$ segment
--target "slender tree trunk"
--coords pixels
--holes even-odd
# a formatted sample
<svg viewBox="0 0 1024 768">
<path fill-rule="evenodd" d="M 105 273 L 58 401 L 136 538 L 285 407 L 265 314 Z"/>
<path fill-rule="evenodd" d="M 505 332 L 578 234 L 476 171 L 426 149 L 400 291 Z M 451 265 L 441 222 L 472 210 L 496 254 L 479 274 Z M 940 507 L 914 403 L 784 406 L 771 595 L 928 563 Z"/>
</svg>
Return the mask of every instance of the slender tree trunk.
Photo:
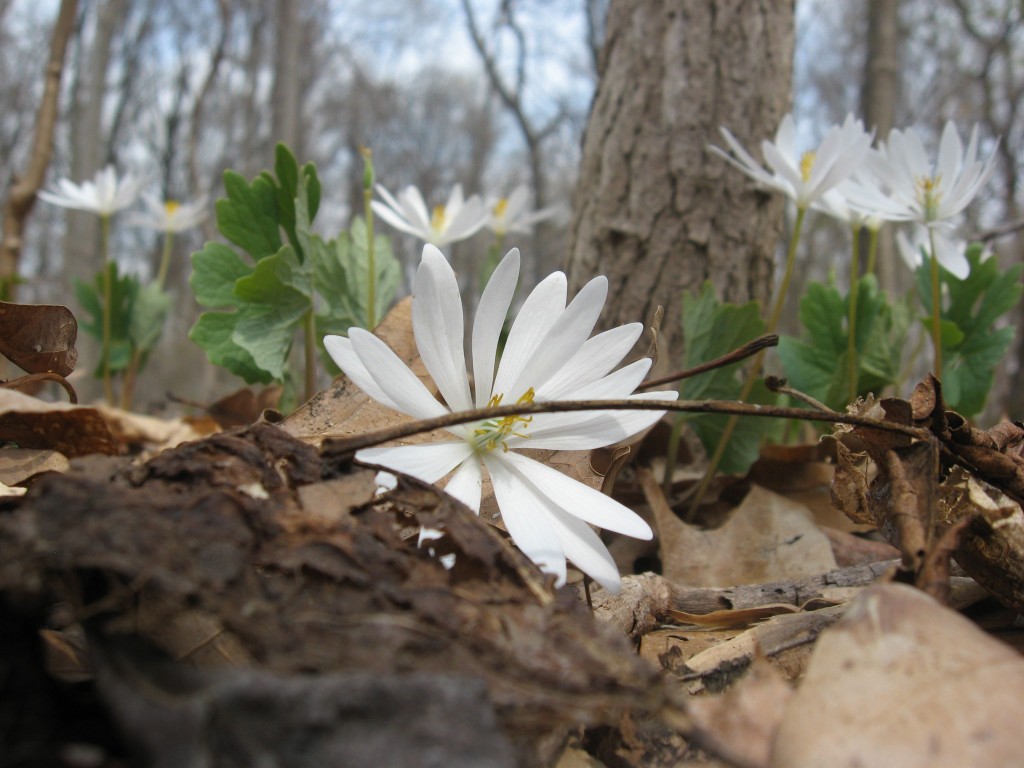
<svg viewBox="0 0 1024 768">
<path fill-rule="evenodd" d="M 665 306 L 661 351 L 677 361 L 680 350 L 680 301 L 683 291 L 697 291 L 705 280 L 712 280 L 724 301 L 765 300 L 770 293 L 773 256 L 781 234 L 783 203 L 779 196 L 760 192 L 745 176 L 708 150 L 708 144 L 722 144 L 718 128 L 725 125 L 749 148 L 771 135 L 789 106 L 794 38 L 794 2 L 756 2 L 752 0 L 612 0 L 608 15 L 599 82 L 585 136 L 567 269 L 573 289 L 599 273 L 608 276 L 611 296 L 602 320 L 609 325 L 638 320 L 650 321 L 657 306 Z"/>
<path fill-rule="evenodd" d="M 46 70 L 43 94 L 36 118 L 34 141 L 28 164 L 22 176 L 15 179 L 10 190 L 4 211 L 3 224 L 3 239 L 0 245 L 0 299 L 11 301 L 14 297 L 15 289 L 14 279 L 17 274 L 23 239 L 24 224 L 36 200 L 36 195 L 42 184 L 53 153 L 53 142 L 58 113 L 58 103 L 66 49 L 74 28 L 77 0 L 62 0 L 55 23 Z"/>
<path fill-rule="evenodd" d="M 866 125 L 875 130 L 876 139 L 886 140 L 893 127 L 900 89 L 900 52 L 901 38 L 899 20 L 900 0 L 869 0 L 866 54 L 861 96 L 861 109 Z M 877 270 L 880 285 L 892 295 L 901 295 L 908 287 L 908 274 L 896 260 L 891 227 L 885 227 L 880 234 L 878 245 Z M 868 238 L 863 238 L 862 257 L 866 252 Z"/>
<path fill-rule="evenodd" d="M 85 79 L 79 78 L 74 96 L 75 102 L 73 113 L 71 177 L 76 183 L 91 178 L 104 162 L 103 105 L 107 92 L 106 84 L 113 40 L 123 21 L 126 11 L 126 0 L 108 0 L 97 6 L 95 33 L 86 58 L 87 73 Z M 76 278 L 87 282 L 101 266 L 98 248 L 98 220 L 93 214 L 68 210 L 64 250 L 64 274 L 70 286 Z"/>
<path fill-rule="evenodd" d="M 277 38 L 272 108 L 273 112 L 273 142 L 285 142 L 301 159 L 299 127 L 300 91 L 299 61 L 301 34 L 301 21 L 299 15 L 299 3 L 292 0 L 277 0 L 277 23 L 275 31 Z"/>
</svg>

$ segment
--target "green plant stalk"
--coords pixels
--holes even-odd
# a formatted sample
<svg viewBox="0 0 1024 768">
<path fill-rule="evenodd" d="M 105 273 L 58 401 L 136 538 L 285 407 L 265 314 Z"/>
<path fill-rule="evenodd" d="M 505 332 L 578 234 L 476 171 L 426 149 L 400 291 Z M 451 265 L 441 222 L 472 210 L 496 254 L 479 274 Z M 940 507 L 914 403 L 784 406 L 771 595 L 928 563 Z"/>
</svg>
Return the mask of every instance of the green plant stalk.
<svg viewBox="0 0 1024 768">
<path fill-rule="evenodd" d="M 931 300 L 932 306 L 931 329 L 934 357 L 934 375 L 941 380 L 942 374 L 941 321 L 941 299 L 939 267 L 933 230 L 929 227 L 929 235 L 931 254 Z"/>
<path fill-rule="evenodd" d="M 775 332 L 782 312 L 792 275 L 797 248 L 806 211 L 806 208 L 798 208 L 796 218 L 788 247 L 785 270 L 765 332 L 770 335 Z M 740 416 L 735 414 L 730 417 L 691 502 L 690 513 L 695 513 L 704 497 L 721 461 Z M 742 401 L 746 401 L 761 373 L 766 349 L 762 350 L 753 360 L 745 382 L 738 399 Z"/>
<path fill-rule="evenodd" d="M 112 289 L 110 272 L 109 251 L 110 215 L 101 215 L 101 253 L 103 269 L 103 280 L 102 335 L 102 377 L 104 394 L 107 404 L 113 406 L 115 401 L 110 371 L 111 316 Z"/>
<path fill-rule="evenodd" d="M 860 225 L 852 227 L 852 246 L 850 279 L 848 319 L 847 371 L 849 391 L 849 401 L 854 403 L 858 394 L 858 373 L 856 339 L 857 308 L 859 284 L 859 263 Z"/>
<path fill-rule="evenodd" d="M 865 274 L 875 275 L 876 260 L 878 249 L 880 226 L 878 227 L 869 227 L 869 242 L 866 269 Z"/>
<path fill-rule="evenodd" d="M 169 268 L 170 260 L 172 252 L 173 232 L 167 231 L 165 234 L 161 259 L 156 279 L 156 285 L 162 289 L 165 283 Z"/>
<path fill-rule="evenodd" d="M 316 325 L 314 309 L 312 305 L 303 318 L 304 354 L 305 362 L 304 377 L 304 390 L 305 400 L 309 400 L 317 391 L 316 371 Z"/>
<path fill-rule="evenodd" d="M 374 217 L 371 202 L 373 192 L 371 188 L 364 187 L 363 193 L 364 203 L 364 214 L 366 222 L 367 242 L 367 268 L 368 272 L 367 279 L 367 330 L 372 330 L 377 326 L 376 315 L 376 273 L 375 256 Z"/>
<path fill-rule="evenodd" d="M 134 392 L 142 360 L 143 350 L 133 346 L 131 359 L 125 372 L 124 381 L 120 397 L 121 408 L 126 410 L 131 407 L 134 397 Z M 155 282 L 158 287 L 162 289 L 166 281 L 172 252 L 173 232 L 169 230 L 164 233 L 164 239 L 161 258 Z"/>
</svg>

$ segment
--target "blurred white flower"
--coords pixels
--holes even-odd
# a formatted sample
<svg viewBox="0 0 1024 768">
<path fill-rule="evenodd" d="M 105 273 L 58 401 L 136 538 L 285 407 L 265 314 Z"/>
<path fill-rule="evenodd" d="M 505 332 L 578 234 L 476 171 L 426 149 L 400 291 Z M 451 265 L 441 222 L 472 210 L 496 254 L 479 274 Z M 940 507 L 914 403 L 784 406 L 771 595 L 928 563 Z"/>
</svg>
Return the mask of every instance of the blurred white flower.
<svg viewBox="0 0 1024 768">
<path fill-rule="evenodd" d="M 96 173 L 93 179 L 77 184 L 67 179 L 60 179 L 52 189 L 38 191 L 38 197 L 48 203 L 66 208 L 87 211 L 106 218 L 134 203 L 144 182 L 142 178 L 129 173 L 119 179 L 113 166 L 108 165 Z"/>
<path fill-rule="evenodd" d="M 552 206 L 534 211 L 528 210 L 529 198 L 529 191 L 527 185 L 520 185 L 506 198 L 493 198 L 489 200 L 487 206 L 489 213 L 487 225 L 497 236 L 502 237 L 509 233 L 520 234 L 528 234 L 532 229 L 534 225 L 554 215 L 557 209 Z"/>
<path fill-rule="evenodd" d="M 892 130 L 887 142 L 868 158 L 868 165 L 886 188 L 858 199 L 858 205 L 883 212 L 888 218 L 915 222 L 932 227 L 946 223 L 964 210 L 992 174 L 994 153 L 986 162 L 977 161 L 978 127 L 974 126 L 966 152 L 954 123 L 946 122 L 941 136 L 937 163 L 931 162 L 918 133 L 911 128 L 906 131 Z"/>
<path fill-rule="evenodd" d="M 966 254 L 968 243 L 964 241 L 950 237 L 939 228 L 932 231 L 939 265 L 961 280 L 968 278 L 970 269 Z M 924 261 L 924 254 L 930 254 L 931 246 L 928 228 L 918 226 L 914 230 L 914 237 L 909 237 L 901 230 L 896 233 L 896 243 L 903 260 L 912 271 L 916 271 Z M 982 254 L 982 259 L 989 257 L 992 251 L 984 250 Z"/>
<path fill-rule="evenodd" d="M 607 296 L 607 280 L 601 276 L 589 282 L 567 306 L 567 278 L 559 271 L 547 277 L 529 294 L 513 324 L 499 361 L 497 348 L 519 275 L 519 251 L 513 248 L 495 270 L 480 299 L 472 331 L 472 389 L 466 367 L 462 302 L 455 274 L 441 252 L 427 244 L 414 280 L 413 327 L 419 355 L 445 401 L 441 403 L 383 341 L 359 327 L 350 329 L 348 337 L 328 336 L 323 341 L 332 358 L 352 381 L 378 402 L 418 419 L 490 405 L 581 399 L 677 399 L 676 391 L 633 393 L 651 366 L 645 358 L 613 371 L 642 333 L 641 323 L 621 326 L 589 338 Z M 651 527 L 626 506 L 546 465 L 519 453 L 518 449 L 588 450 L 618 442 L 652 425 L 663 411 L 583 411 L 494 419 L 448 428 L 455 440 L 360 450 L 355 458 L 434 483 L 453 472 L 445 490 L 478 513 L 481 505 L 483 463 L 488 472 L 505 526 L 518 547 L 562 586 L 566 578 L 566 558 L 612 592 L 621 584 L 616 564 L 590 524 L 638 538 L 651 538 Z"/>
<path fill-rule="evenodd" d="M 808 209 L 827 192 L 849 177 L 862 162 L 871 144 L 872 135 L 865 131 L 862 123 L 849 114 L 842 126 L 831 126 L 817 150 L 801 152 L 797 151 L 795 126 L 791 114 L 784 117 L 772 142 L 762 141 L 762 152 L 769 171 L 756 161 L 739 143 L 727 128 L 721 126 L 720 130 L 735 157 L 714 145 L 710 149 L 759 182 L 790 197 L 800 209 Z"/>
<path fill-rule="evenodd" d="M 208 215 L 208 197 L 204 194 L 192 201 L 183 203 L 173 200 L 162 201 L 151 195 L 143 194 L 142 199 L 147 211 L 129 213 L 125 220 L 127 224 L 166 233 L 177 233 L 195 227 L 204 221 Z"/>
<path fill-rule="evenodd" d="M 465 200 L 460 184 L 455 185 L 445 205 L 440 205 L 429 211 L 420 191 L 414 186 L 408 186 L 395 198 L 380 184 L 375 186 L 383 201 L 371 201 L 372 209 L 379 217 L 396 229 L 415 236 L 428 243 L 438 247 L 468 238 L 481 229 L 488 222 L 489 214 L 481 198 L 476 194 Z"/>
</svg>

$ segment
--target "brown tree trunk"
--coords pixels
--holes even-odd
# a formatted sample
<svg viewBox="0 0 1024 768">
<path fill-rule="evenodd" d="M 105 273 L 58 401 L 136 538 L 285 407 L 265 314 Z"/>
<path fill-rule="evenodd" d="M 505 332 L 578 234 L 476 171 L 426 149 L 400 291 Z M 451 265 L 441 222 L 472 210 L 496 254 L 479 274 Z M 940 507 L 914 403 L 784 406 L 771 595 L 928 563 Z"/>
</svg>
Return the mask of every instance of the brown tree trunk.
<svg viewBox="0 0 1024 768">
<path fill-rule="evenodd" d="M 900 66 L 899 53 L 902 40 L 899 25 L 899 12 L 900 0 L 869 0 L 865 64 L 861 95 L 861 110 L 868 129 L 874 128 L 877 139 L 885 141 L 894 126 L 895 114 L 900 88 Z M 877 274 L 880 285 L 892 295 L 901 295 L 909 286 L 909 274 L 896 259 L 891 227 L 885 227 L 880 233 L 877 258 Z M 863 244 L 866 254 L 867 238 L 863 238 Z"/>
<path fill-rule="evenodd" d="M 794 38 L 794 3 L 745 0 L 613 0 L 609 9 L 599 82 L 584 141 L 567 270 L 574 289 L 598 273 L 608 275 L 611 296 L 602 321 L 609 324 L 651 319 L 658 304 L 665 307 L 661 351 L 677 361 L 680 350 L 680 301 L 683 291 L 697 291 L 705 280 L 712 280 L 724 301 L 766 300 L 770 292 L 773 256 L 781 234 L 783 199 L 757 190 L 749 179 L 708 150 L 708 144 L 722 144 L 718 126 L 726 126 L 759 157 L 759 140 L 771 136 L 789 106 Z"/>
</svg>

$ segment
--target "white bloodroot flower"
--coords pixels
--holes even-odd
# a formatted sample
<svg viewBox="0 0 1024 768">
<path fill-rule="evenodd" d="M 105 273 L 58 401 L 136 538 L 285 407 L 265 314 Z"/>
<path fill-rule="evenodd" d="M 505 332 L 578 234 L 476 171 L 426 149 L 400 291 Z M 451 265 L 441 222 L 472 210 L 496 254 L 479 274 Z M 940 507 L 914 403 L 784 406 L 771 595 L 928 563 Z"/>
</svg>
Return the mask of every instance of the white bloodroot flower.
<svg viewBox="0 0 1024 768">
<path fill-rule="evenodd" d="M 454 186 L 445 205 L 435 206 L 432 212 L 428 209 L 421 192 L 415 186 L 409 185 L 395 198 L 380 184 L 375 186 L 383 201 L 371 200 L 372 210 L 383 220 L 398 230 L 415 236 L 429 244 L 439 247 L 468 238 L 477 232 L 488 222 L 489 214 L 481 198 L 476 194 L 465 200 L 461 185 Z"/>
<path fill-rule="evenodd" d="M 462 300 L 455 274 L 440 251 L 427 244 L 413 284 L 412 323 L 419 354 L 445 402 L 440 402 L 385 343 L 364 329 L 350 328 L 348 337 L 328 336 L 323 340 L 330 355 L 351 380 L 378 402 L 420 420 L 478 407 L 545 401 L 630 398 L 641 400 L 675 400 L 676 391 L 633 393 L 651 366 L 645 358 L 613 371 L 643 332 L 640 322 L 621 326 L 589 338 L 608 294 L 605 277 L 593 278 L 567 306 L 567 277 L 558 271 L 541 282 L 526 299 L 510 331 L 499 362 L 496 348 L 519 279 L 519 249 L 511 249 L 495 270 L 479 301 L 471 337 L 473 384 L 471 389 L 465 360 Z M 550 413 L 494 419 L 448 428 L 452 441 L 363 449 L 355 458 L 433 483 L 452 473 L 445 490 L 479 514 L 483 476 L 481 464 L 487 469 L 504 523 L 516 545 L 561 586 L 566 581 L 566 557 L 609 591 L 618 592 L 620 580 L 616 564 L 591 525 L 646 540 L 653 536 L 649 525 L 622 504 L 547 465 L 519 453 L 519 449 L 590 450 L 623 440 L 655 423 L 664 411 L 612 411 Z"/>
<path fill-rule="evenodd" d="M 932 228 L 944 224 L 964 210 L 992 175 L 994 154 L 985 162 L 977 161 L 978 141 L 978 127 L 974 126 L 966 153 L 955 125 L 951 121 L 946 123 L 940 141 L 938 160 L 934 165 L 929 158 L 919 134 L 912 129 L 891 131 L 887 142 L 868 158 L 869 166 L 888 190 L 859 200 L 857 204 L 880 211 L 891 219 L 913 221 Z"/>
<path fill-rule="evenodd" d="M 724 126 L 720 130 L 734 156 L 713 145 L 710 149 L 759 182 L 790 197 L 800 209 L 808 209 L 828 191 L 850 176 L 863 160 L 872 142 L 872 135 L 865 130 L 861 121 L 848 114 L 842 126 L 832 126 L 826 134 L 817 150 L 799 152 L 796 145 L 796 131 L 792 115 L 785 115 L 772 142 L 762 141 L 762 153 L 770 171 L 766 169 L 751 156 Z"/>
<path fill-rule="evenodd" d="M 96 173 L 93 179 L 77 184 L 65 178 L 58 181 L 54 189 L 38 191 L 38 197 L 46 202 L 66 208 L 91 212 L 103 218 L 107 218 L 133 204 L 145 180 L 129 173 L 119 179 L 113 166 L 108 165 Z"/>
<path fill-rule="evenodd" d="M 175 200 L 161 201 L 152 195 L 142 194 L 142 200 L 147 210 L 143 212 L 129 214 L 126 218 L 126 223 L 164 233 L 178 233 L 192 228 L 203 222 L 208 216 L 208 197 L 204 194 L 192 201 L 183 203 Z"/>
<path fill-rule="evenodd" d="M 489 216 L 487 223 L 488 228 L 498 236 L 503 238 L 507 233 L 520 234 L 528 234 L 536 224 L 556 214 L 556 207 L 550 206 L 534 211 L 529 211 L 529 191 L 527 185 L 520 185 L 506 198 L 496 198 L 489 200 L 487 205 Z"/>
</svg>

